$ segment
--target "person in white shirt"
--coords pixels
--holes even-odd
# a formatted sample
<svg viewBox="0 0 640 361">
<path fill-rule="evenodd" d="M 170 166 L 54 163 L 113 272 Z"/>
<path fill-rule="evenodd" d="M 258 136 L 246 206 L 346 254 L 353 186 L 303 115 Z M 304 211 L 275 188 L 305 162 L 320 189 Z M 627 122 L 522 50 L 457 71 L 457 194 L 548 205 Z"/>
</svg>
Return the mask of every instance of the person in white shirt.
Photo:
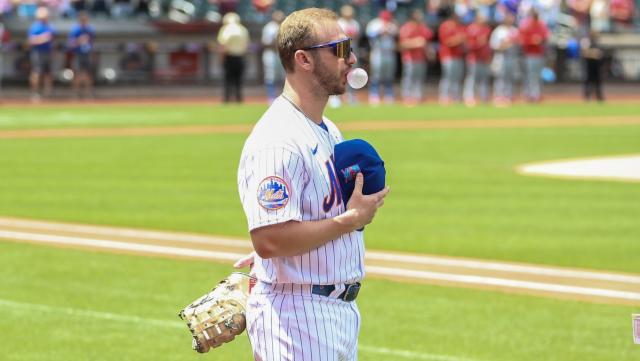
<svg viewBox="0 0 640 361">
<path fill-rule="evenodd" d="M 276 87 L 284 82 L 284 70 L 278 56 L 276 46 L 276 42 L 278 30 L 284 18 L 284 12 L 277 10 L 272 13 L 272 20 L 263 27 L 261 39 L 263 48 L 262 59 L 264 75 L 264 79 L 268 100 L 270 104 L 273 102 L 276 97 Z"/>
<path fill-rule="evenodd" d="M 343 5 L 340 10 L 340 17 L 338 20 L 338 24 L 349 38 L 351 38 L 351 46 L 356 57 L 358 56 L 359 40 L 361 33 L 361 27 L 358 21 L 354 18 L 355 12 L 354 8 L 350 5 Z M 351 104 L 357 103 L 354 89 L 349 86 L 346 89 L 346 100 Z M 340 97 L 336 95 L 330 98 L 330 104 L 333 98 L 337 99 L 337 102 L 340 103 Z"/>
<path fill-rule="evenodd" d="M 223 55 L 224 81 L 224 102 L 230 102 L 232 95 L 237 102 L 243 102 L 242 83 L 245 67 L 245 56 L 248 50 L 249 44 L 249 31 L 240 23 L 240 18 L 236 13 L 230 12 L 223 16 L 223 25 L 219 31 L 217 40 L 221 47 L 221 51 Z"/>
<path fill-rule="evenodd" d="M 513 84 L 515 80 L 515 75 L 517 71 L 517 66 L 519 46 L 519 32 L 518 28 L 514 26 L 515 16 L 507 12 L 501 25 L 497 26 L 493 31 L 490 38 L 490 45 L 494 53 L 491 68 L 494 75 L 494 102 L 496 106 L 506 106 L 510 105 L 513 95 Z"/>
<path fill-rule="evenodd" d="M 396 58 L 398 27 L 394 21 L 392 13 L 386 10 L 380 12 L 379 16 L 368 23 L 366 29 L 366 34 L 369 40 L 371 50 L 370 55 L 370 91 L 369 102 L 374 105 L 379 104 L 382 91 L 378 88 L 384 85 L 384 100 L 388 103 L 393 103 L 395 99 L 394 95 L 393 86 L 397 63 Z"/>
</svg>

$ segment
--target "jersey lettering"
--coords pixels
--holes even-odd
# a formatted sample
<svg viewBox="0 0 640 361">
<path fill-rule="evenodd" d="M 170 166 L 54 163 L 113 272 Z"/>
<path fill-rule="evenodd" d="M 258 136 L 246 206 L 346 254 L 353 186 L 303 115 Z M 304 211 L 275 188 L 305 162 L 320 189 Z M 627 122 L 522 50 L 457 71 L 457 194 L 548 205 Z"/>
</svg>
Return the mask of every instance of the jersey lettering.
<svg viewBox="0 0 640 361">
<path fill-rule="evenodd" d="M 323 209 L 325 213 L 330 212 L 334 205 L 338 205 L 342 203 L 342 194 L 339 183 L 334 170 L 333 161 L 333 156 L 332 159 L 326 161 L 325 164 L 329 176 L 330 184 L 330 194 L 324 197 L 323 204 Z"/>
</svg>

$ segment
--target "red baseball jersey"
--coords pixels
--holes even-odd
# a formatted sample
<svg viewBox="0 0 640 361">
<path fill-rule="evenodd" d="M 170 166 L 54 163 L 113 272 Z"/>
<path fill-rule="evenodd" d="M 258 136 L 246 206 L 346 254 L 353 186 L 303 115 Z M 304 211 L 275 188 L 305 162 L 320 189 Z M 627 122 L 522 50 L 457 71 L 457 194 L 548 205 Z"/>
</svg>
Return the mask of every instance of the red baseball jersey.
<svg viewBox="0 0 640 361">
<path fill-rule="evenodd" d="M 466 57 L 467 62 L 473 63 L 478 62 L 488 63 L 491 59 L 491 49 L 489 44 L 489 40 L 491 35 L 491 29 L 489 25 L 473 23 L 466 27 L 467 41 L 467 45 L 468 51 Z"/>
<path fill-rule="evenodd" d="M 531 18 L 526 18 L 522 23 L 519 30 L 522 48 L 525 55 L 544 55 L 544 45 L 549 36 L 549 31 L 545 23 L 541 20 L 535 21 Z"/>
<path fill-rule="evenodd" d="M 441 24 L 439 28 L 440 56 L 441 61 L 453 58 L 460 59 L 464 56 L 464 46 L 466 39 L 466 30 L 464 25 L 452 20 L 447 20 Z M 450 44 L 453 40 L 455 44 Z M 454 41 L 461 39 L 462 41 Z"/>
<path fill-rule="evenodd" d="M 399 42 L 401 43 L 406 40 L 421 38 L 427 42 L 432 39 L 434 35 L 433 31 L 423 24 L 414 22 L 409 22 L 400 27 L 399 38 Z M 422 62 L 426 61 L 426 55 L 425 48 L 416 48 L 414 49 L 406 49 L 401 51 L 402 59 L 403 62 Z"/>
</svg>

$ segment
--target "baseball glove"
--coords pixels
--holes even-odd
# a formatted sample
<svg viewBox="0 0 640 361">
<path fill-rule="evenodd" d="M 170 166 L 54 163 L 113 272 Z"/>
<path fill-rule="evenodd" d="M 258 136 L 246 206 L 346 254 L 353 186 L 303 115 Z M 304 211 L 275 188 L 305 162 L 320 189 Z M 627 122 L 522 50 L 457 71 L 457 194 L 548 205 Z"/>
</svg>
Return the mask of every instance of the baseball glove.
<svg viewBox="0 0 640 361">
<path fill-rule="evenodd" d="M 192 345 L 193 349 L 200 353 L 208 352 L 211 348 L 217 347 L 232 340 L 246 329 L 245 313 L 247 300 L 249 293 L 249 283 L 252 277 L 246 274 L 235 272 L 220 282 L 213 290 L 199 298 L 183 309 L 179 314 L 180 318 L 185 321 L 193 337 Z"/>
</svg>

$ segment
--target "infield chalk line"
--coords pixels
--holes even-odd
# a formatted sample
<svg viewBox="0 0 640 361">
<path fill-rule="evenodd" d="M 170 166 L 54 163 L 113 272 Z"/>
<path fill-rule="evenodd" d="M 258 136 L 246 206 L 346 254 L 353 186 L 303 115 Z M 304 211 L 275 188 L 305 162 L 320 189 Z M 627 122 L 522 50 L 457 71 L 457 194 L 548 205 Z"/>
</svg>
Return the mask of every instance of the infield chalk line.
<svg viewBox="0 0 640 361">
<path fill-rule="evenodd" d="M 140 252 L 168 255 L 186 256 L 205 259 L 209 259 L 235 261 L 247 255 L 243 253 L 219 252 L 195 249 L 163 246 L 133 243 L 76 237 L 51 235 L 31 233 L 8 231 L 0 230 L 0 239 L 20 240 L 45 243 L 82 246 L 86 246 L 98 248 Z"/>
<path fill-rule="evenodd" d="M 174 329 L 184 329 L 186 338 L 188 335 L 188 330 L 186 326 L 183 322 L 146 318 L 134 315 L 129 315 L 100 311 L 67 307 L 21 302 L 4 299 L 0 299 L 0 307 L 5 308 L 23 310 L 29 312 L 39 312 L 59 314 L 67 316 L 98 319 L 99 320 L 128 323 L 148 329 L 148 326 L 162 327 Z M 422 353 L 411 351 L 369 346 L 360 344 L 359 349 L 364 352 L 391 356 L 415 360 L 448 361 L 479 361 L 479 360 L 467 358 L 461 358 L 453 356 Z"/>
<path fill-rule="evenodd" d="M 374 261 L 384 261 L 408 263 L 423 265 L 437 265 L 482 270 L 500 271 L 525 274 L 607 281 L 635 284 L 640 284 L 640 276 L 581 270 L 563 269 L 541 266 L 513 264 L 497 262 L 450 258 L 420 255 L 408 255 L 369 250 L 365 254 L 365 258 Z M 247 240 L 213 236 L 199 235 L 184 233 L 106 227 L 85 225 L 54 223 L 42 221 L 26 220 L 0 217 L 0 226 L 14 226 L 48 231 L 81 233 L 89 235 L 116 236 L 162 241 L 183 242 L 246 248 L 249 253 L 253 248 L 251 242 Z"/>
<path fill-rule="evenodd" d="M 640 276 L 627 275 L 588 271 L 576 270 L 568 270 L 535 266 L 520 265 L 514 264 L 458 259 L 450 259 L 428 256 L 416 256 L 410 255 L 392 254 L 375 251 L 367 251 L 366 258 L 373 260 L 411 263 L 425 265 L 436 265 L 458 267 L 473 269 L 485 270 L 502 271 L 516 273 L 539 275 L 562 277 L 577 278 L 591 280 L 598 280 L 618 282 L 636 284 L 640 284 Z"/>
<path fill-rule="evenodd" d="M 446 355 L 433 354 L 425 353 L 421 353 L 410 351 L 392 349 L 381 347 L 375 347 L 364 345 L 359 345 L 359 350 L 366 352 L 373 353 L 390 356 L 400 357 L 413 360 L 441 361 L 480 361 L 477 359 L 473 359 L 465 357 L 461 357 Z"/>
<path fill-rule="evenodd" d="M 147 230 L 140 230 L 121 228 L 104 227 L 85 225 L 54 223 L 28 220 L 0 218 L 0 226 L 18 227 L 22 227 L 41 230 L 78 233 L 116 237 L 128 237 L 141 239 L 171 241 L 172 242 L 184 242 L 226 246 L 245 246 L 248 250 L 252 250 L 252 246 L 251 242 L 243 239 L 235 239 L 229 238 L 170 232 Z"/>
<path fill-rule="evenodd" d="M 148 325 L 164 327 L 179 328 L 187 328 L 180 321 L 171 321 L 145 318 L 133 315 L 126 315 L 99 311 L 57 306 L 19 302 L 5 299 L 0 299 L 0 305 L 7 308 L 22 309 L 29 311 L 37 311 L 49 313 L 61 314 L 69 316 L 79 316 L 85 318 L 93 318 L 102 320 L 132 323 L 136 325 Z"/>
<path fill-rule="evenodd" d="M 636 292 L 621 291 L 597 288 L 582 287 L 558 284 L 536 282 L 516 280 L 492 277 L 454 274 L 425 271 L 420 271 L 374 266 L 368 266 L 366 269 L 368 273 L 382 275 L 406 278 L 405 277 L 434 280 L 458 283 L 490 286 L 494 286 L 542 291 L 549 292 L 592 296 L 621 299 L 636 301 L 640 301 L 640 293 Z"/>
<path fill-rule="evenodd" d="M 492 286 L 578 295 L 601 297 L 622 300 L 640 301 L 640 293 L 597 288 L 583 287 L 549 283 L 523 281 L 503 278 L 467 275 L 413 270 L 398 268 L 371 266 L 366 266 L 366 271 L 370 274 L 374 275 L 391 276 L 399 278 L 408 278 L 443 281 L 462 284 Z M 117 250 L 130 251 L 177 256 L 185 256 L 203 259 L 209 259 L 229 261 L 235 261 L 246 254 L 223 252 L 218 252 L 203 250 L 142 244 L 86 238 L 0 230 L 0 239 L 19 240 L 44 243 L 81 246 Z"/>
</svg>

